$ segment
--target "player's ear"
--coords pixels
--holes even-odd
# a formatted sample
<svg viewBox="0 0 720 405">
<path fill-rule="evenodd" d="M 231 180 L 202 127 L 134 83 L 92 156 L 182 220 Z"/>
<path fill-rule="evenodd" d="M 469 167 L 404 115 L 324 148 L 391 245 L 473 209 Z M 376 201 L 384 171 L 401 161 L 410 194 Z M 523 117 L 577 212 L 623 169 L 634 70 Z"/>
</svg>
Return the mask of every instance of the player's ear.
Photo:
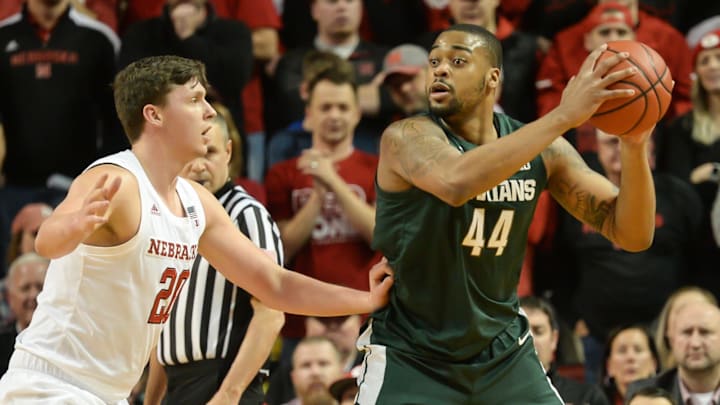
<svg viewBox="0 0 720 405">
<path fill-rule="evenodd" d="M 151 125 L 155 125 L 157 126 L 162 124 L 162 115 L 157 106 L 151 104 L 147 104 L 143 107 L 142 111 L 145 121 Z"/>
<path fill-rule="evenodd" d="M 502 72 L 500 68 L 492 68 L 488 70 L 486 77 L 486 82 L 489 87 L 493 89 L 499 89 L 502 77 Z"/>
</svg>

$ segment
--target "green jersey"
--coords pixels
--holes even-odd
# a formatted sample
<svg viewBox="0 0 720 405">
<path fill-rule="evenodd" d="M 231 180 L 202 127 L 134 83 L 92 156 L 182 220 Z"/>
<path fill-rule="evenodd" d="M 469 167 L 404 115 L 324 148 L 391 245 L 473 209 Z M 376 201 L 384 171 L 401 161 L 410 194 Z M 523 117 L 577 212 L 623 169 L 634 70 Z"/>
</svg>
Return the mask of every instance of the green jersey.
<svg viewBox="0 0 720 405">
<path fill-rule="evenodd" d="M 372 314 L 372 342 L 430 358 L 454 361 L 470 360 L 482 352 L 498 334 L 511 324 L 518 316 L 518 300 L 516 292 L 527 241 L 527 234 L 539 196 L 548 181 L 542 157 L 538 156 L 518 169 L 514 175 L 459 207 L 452 207 L 433 195 L 417 188 L 401 192 L 387 192 L 377 187 L 376 214 L 373 247 L 385 255 L 395 273 L 395 281 L 388 306 Z M 501 138 L 523 125 L 503 114 L 494 114 L 494 125 Z M 462 152 L 472 149 L 475 145 L 454 134 L 436 118 L 430 116 L 444 131 L 451 144 Z"/>
</svg>

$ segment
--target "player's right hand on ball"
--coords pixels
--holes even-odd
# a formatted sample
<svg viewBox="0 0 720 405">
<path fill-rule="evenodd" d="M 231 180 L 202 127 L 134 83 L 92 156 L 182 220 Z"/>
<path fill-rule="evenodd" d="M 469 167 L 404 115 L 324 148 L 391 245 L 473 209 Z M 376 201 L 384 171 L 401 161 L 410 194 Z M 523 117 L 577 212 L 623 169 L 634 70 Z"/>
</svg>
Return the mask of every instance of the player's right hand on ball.
<svg viewBox="0 0 720 405">
<path fill-rule="evenodd" d="M 564 90 L 560 104 L 557 108 L 573 128 L 579 126 L 590 118 L 604 101 L 617 98 L 629 97 L 634 94 L 634 90 L 626 89 L 608 89 L 607 87 L 616 82 L 636 74 L 637 69 L 633 67 L 608 73 L 614 66 L 630 56 L 626 51 L 616 54 L 597 62 L 606 48 L 606 44 L 594 50 L 585 60 L 577 74 L 571 78 Z"/>
</svg>

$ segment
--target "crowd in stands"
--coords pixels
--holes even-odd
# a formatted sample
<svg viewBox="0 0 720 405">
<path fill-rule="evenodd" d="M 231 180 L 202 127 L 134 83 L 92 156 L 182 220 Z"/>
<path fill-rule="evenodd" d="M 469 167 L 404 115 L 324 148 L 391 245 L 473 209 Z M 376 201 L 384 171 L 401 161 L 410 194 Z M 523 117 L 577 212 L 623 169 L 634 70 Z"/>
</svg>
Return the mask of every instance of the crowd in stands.
<svg viewBox="0 0 720 405">
<path fill-rule="evenodd" d="M 654 47 L 667 63 L 675 83 L 671 107 L 656 129 L 649 156 L 654 178 L 657 205 L 654 243 L 640 253 L 625 252 L 567 213 L 549 198 L 541 198 L 530 230 L 518 293 L 529 320 L 540 360 L 567 403 L 612 404 L 641 403 L 642 398 L 662 399 L 671 404 L 720 404 L 720 271 L 720 3 L 668 0 L 3 0 L 0 4 L 0 224 L 0 294 L 0 374 L 6 369 L 15 336 L 29 324 L 49 261 L 34 253 L 34 238 L 41 223 L 65 195 L 73 178 L 98 157 L 130 147 L 114 111 L 111 84 L 116 71 L 145 56 L 172 54 L 203 61 L 210 85 L 209 97 L 225 120 L 229 182 L 248 192 L 267 211 L 282 242 L 275 245 L 277 259 L 288 268 L 328 282 L 367 290 L 369 268 L 381 258 L 371 247 L 375 210 L 375 174 L 380 135 L 390 122 L 425 111 L 426 64 L 435 36 L 454 23 L 478 24 L 496 35 L 503 46 L 502 86 L 494 109 L 526 123 L 552 110 L 589 52 L 607 41 L 634 39 Z M 324 319 L 286 316 L 265 384 L 268 405 L 341 403 L 354 395 L 348 382 L 357 375 L 358 353 L 353 345 L 364 320 L 360 316 Z M 564 135 L 594 170 L 621 184 L 619 140 L 586 124 Z M 144 381 L 139 383 L 135 400 L 141 402 Z"/>
</svg>

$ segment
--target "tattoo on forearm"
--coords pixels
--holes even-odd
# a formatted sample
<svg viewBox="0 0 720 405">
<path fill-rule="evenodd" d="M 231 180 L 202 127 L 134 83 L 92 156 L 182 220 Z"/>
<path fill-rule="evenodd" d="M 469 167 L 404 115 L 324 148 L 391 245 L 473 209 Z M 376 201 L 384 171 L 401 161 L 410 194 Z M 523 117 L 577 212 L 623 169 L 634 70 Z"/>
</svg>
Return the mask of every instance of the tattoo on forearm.
<svg viewBox="0 0 720 405">
<path fill-rule="evenodd" d="M 607 219 L 613 212 L 613 203 L 605 200 L 600 200 L 594 195 L 584 190 L 578 189 L 576 185 L 569 188 L 569 194 L 574 200 L 575 206 L 574 208 L 586 222 L 594 228 L 601 231 Z"/>
</svg>

